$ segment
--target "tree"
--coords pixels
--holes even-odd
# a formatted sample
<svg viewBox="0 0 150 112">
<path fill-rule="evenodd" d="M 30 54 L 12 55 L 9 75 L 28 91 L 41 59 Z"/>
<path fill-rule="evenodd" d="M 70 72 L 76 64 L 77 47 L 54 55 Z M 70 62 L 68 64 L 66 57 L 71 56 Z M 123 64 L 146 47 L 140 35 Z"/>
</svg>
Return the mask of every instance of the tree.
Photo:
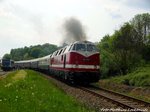
<svg viewBox="0 0 150 112">
<path fill-rule="evenodd" d="M 148 13 L 142 13 L 144 14 L 139 14 L 134 17 L 131 21 L 131 25 L 132 24 L 134 28 L 136 33 L 136 37 L 135 38 L 136 40 L 145 44 L 147 44 L 148 37 L 147 39 L 147 37 L 150 33 L 150 14 Z"/>
<path fill-rule="evenodd" d="M 104 36 L 98 46 L 100 50 L 101 60 L 101 65 L 102 77 L 106 77 L 115 75 L 120 74 L 125 74 L 128 72 L 129 72 L 139 66 L 143 65 L 143 62 L 149 62 L 150 60 L 149 53 L 150 55 L 150 15 L 149 13 L 145 13 L 143 14 L 139 14 L 134 17 L 130 22 L 127 22 L 123 25 L 122 25 L 120 29 L 116 31 L 115 32 L 112 36 L 108 35 Z"/>
<path fill-rule="evenodd" d="M 134 68 L 135 64 L 139 63 L 141 59 L 141 55 L 139 53 L 138 55 L 136 43 L 134 40 L 134 32 L 133 34 L 134 29 L 132 25 L 129 23 L 125 23 L 120 29 L 120 30 L 115 32 L 114 36 L 113 45 L 113 52 L 115 56 L 115 61 L 118 62 L 119 66 L 119 68 L 122 74 L 126 74 L 128 72 L 133 68 Z"/>
<path fill-rule="evenodd" d="M 57 50 L 59 48 L 55 45 L 53 45 L 51 44 L 47 43 L 42 45 L 38 45 L 27 47 L 26 46 L 23 48 L 11 49 L 10 55 L 11 59 L 16 60 L 14 61 L 24 60 L 28 60 L 30 59 L 42 57 L 50 54 Z"/>
<path fill-rule="evenodd" d="M 11 59 L 11 55 L 9 54 L 5 54 L 3 57 L 3 59 Z"/>
<path fill-rule="evenodd" d="M 42 51 L 40 48 L 32 48 L 30 52 L 31 57 L 36 58 L 38 58 L 40 54 Z"/>
<path fill-rule="evenodd" d="M 150 51 L 150 15 L 149 13 L 145 13 L 143 14 L 139 14 L 134 17 L 131 21 L 130 23 L 133 25 L 134 29 L 134 41 L 135 41 L 137 45 L 136 45 L 138 53 L 141 54 L 142 54 L 142 56 L 146 61 L 150 61 L 149 55 Z"/>
<path fill-rule="evenodd" d="M 113 39 L 112 36 L 107 35 L 105 36 L 104 36 L 100 43 L 99 42 L 98 47 L 100 51 L 100 59 L 101 59 L 100 63 L 101 69 L 100 68 L 101 72 L 101 77 L 104 78 L 115 75 L 119 72 L 118 69 L 118 65 L 116 60 L 115 62 L 115 56 L 112 49 L 113 49 L 112 47 L 112 43 Z"/>
</svg>

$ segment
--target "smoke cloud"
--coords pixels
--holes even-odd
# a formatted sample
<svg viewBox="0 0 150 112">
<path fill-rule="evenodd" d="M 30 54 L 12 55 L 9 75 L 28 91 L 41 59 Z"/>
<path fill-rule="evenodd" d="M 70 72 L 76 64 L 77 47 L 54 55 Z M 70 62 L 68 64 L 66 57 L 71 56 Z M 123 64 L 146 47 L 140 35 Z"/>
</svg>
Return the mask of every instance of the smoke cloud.
<svg viewBox="0 0 150 112">
<path fill-rule="evenodd" d="M 86 34 L 83 26 L 80 21 L 75 18 L 72 18 L 68 19 L 64 22 L 63 27 L 65 35 L 65 37 L 62 43 L 64 44 L 64 43 L 68 44 L 72 42 L 78 41 L 82 41 L 86 40 Z"/>
</svg>

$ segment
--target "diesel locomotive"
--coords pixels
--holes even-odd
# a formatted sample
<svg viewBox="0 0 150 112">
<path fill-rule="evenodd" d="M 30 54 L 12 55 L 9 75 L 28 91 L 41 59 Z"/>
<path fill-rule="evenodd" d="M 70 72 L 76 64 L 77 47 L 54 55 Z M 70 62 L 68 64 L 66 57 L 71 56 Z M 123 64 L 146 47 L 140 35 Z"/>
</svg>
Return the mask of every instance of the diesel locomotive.
<svg viewBox="0 0 150 112">
<path fill-rule="evenodd" d="M 1 59 L 1 63 L 0 61 L 1 65 L 0 66 L 3 71 L 8 71 L 14 69 L 14 61 L 10 59 Z"/>
</svg>

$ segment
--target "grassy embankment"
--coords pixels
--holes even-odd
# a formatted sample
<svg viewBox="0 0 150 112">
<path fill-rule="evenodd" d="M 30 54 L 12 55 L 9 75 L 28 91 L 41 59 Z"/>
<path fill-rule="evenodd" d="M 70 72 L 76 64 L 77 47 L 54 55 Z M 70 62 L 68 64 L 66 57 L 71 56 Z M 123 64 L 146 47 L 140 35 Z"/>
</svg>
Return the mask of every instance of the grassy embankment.
<svg viewBox="0 0 150 112">
<path fill-rule="evenodd" d="M 150 102 L 150 65 L 146 65 L 148 66 L 138 68 L 138 69 L 133 72 L 123 76 L 112 77 L 112 78 L 101 80 L 99 84 L 103 87 L 114 90 L 115 91 L 116 91 L 127 94 L 128 95 L 136 97 Z"/>
<path fill-rule="evenodd" d="M 92 111 L 87 109 L 85 107 L 79 104 L 72 97 L 68 96 L 62 91 L 57 88 L 47 79 L 40 75 L 39 74 L 39 73 L 29 70 L 23 70 L 19 71 L 16 71 L 11 73 L 4 78 L 1 77 L 0 80 L 0 112 L 83 112 Z"/>
</svg>

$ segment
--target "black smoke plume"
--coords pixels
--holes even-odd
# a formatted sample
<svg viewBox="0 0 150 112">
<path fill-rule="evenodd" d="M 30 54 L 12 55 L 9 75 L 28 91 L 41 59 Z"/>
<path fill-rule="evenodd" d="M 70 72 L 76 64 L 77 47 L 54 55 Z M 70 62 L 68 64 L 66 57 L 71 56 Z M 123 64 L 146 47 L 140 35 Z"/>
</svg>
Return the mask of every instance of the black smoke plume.
<svg viewBox="0 0 150 112">
<path fill-rule="evenodd" d="M 65 35 L 65 37 L 63 41 L 63 45 L 64 43 L 68 44 L 72 42 L 78 41 L 82 41 L 86 40 L 86 36 L 84 28 L 80 21 L 74 18 L 69 18 L 71 19 L 68 19 L 64 22 L 63 27 Z"/>
</svg>

